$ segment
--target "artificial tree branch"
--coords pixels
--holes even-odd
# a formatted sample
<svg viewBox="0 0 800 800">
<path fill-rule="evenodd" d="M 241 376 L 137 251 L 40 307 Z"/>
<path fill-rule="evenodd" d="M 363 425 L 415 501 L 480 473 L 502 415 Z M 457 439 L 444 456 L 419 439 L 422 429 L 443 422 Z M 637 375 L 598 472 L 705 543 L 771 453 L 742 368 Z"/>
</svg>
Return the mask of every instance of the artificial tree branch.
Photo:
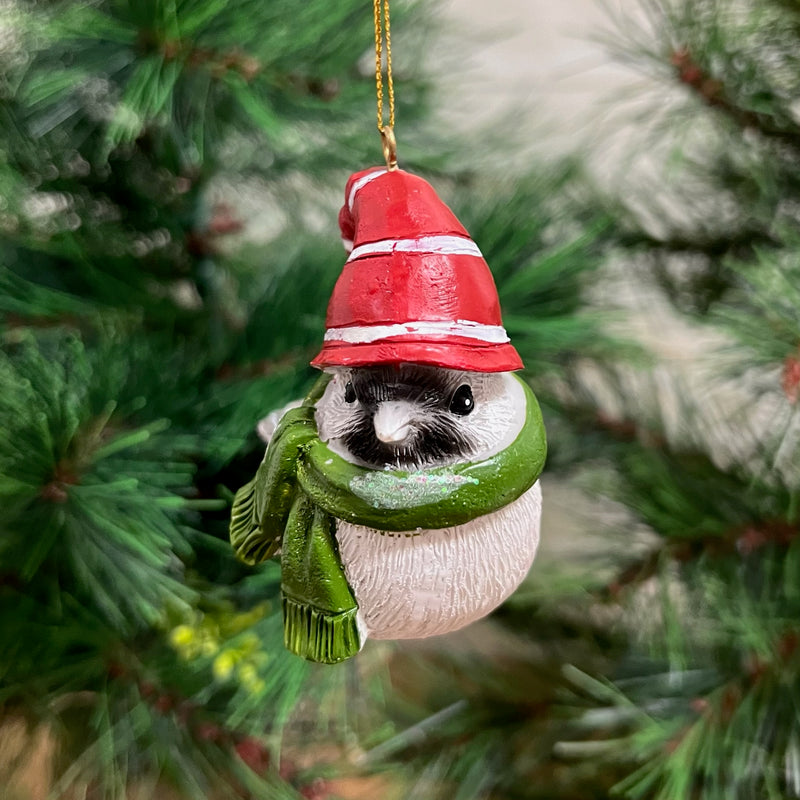
<svg viewBox="0 0 800 800">
<path fill-rule="evenodd" d="M 705 104 L 722 112 L 739 127 L 744 130 L 755 130 L 765 138 L 783 143 L 796 151 L 800 150 L 800 132 L 795 128 L 784 127 L 776 123 L 770 116 L 741 108 L 734 103 L 721 80 L 712 76 L 702 68 L 688 48 L 679 48 L 672 53 L 670 61 L 680 82 L 690 88 Z"/>
</svg>

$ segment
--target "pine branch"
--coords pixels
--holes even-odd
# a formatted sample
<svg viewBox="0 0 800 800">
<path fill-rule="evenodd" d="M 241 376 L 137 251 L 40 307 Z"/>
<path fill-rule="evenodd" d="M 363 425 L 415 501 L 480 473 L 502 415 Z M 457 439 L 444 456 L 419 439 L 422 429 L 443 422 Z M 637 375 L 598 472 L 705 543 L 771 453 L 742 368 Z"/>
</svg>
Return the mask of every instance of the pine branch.
<svg viewBox="0 0 800 800">
<path fill-rule="evenodd" d="M 13 565 L 22 582 L 30 582 L 42 571 L 57 578 L 63 588 L 103 609 L 108 619 L 122 631 L 153 623 L 168 603 L 186 603 L 192 596 L 181 581 L 178 554 L 186 550 L 186 539 L 180 527 L 180 518 L 190 507 L 193 466 L 172 450 L 162 422 L 127 430 L 114 417 L 116 401 L 103 391 L 122 384 L 119 372 L 98 376 L 96 366 L 78 341 L 57 331 L 38 342 L 28 334 L 0 362 L 4 391 L 0 406 L 3 434 L 0 440 L 0 493 L 5 503 L 3 561 Z M 39 532 L 36 537 L 28 536 L 32 526 Z"/>
<path fill-rule="evenodd" d="M 795 36 L 797 12 L 774 0 L 735 8 L 715 0 L 645 0 L 637 20 L 621 15 L 615 20 L 618 31 L 607 36 L 607 44 L 616 57 L 671 83 L 676 80 L 705 105 L 718 111 L 742 130 L 753 130 L 767 142 L 785 146 L 789 154 L 796 152 L 800 134 L 791 108 L 797 87 Z"/>
<path fill-rule="evenodd" d="M 702 254 L 712 260 L 729 255 L 750 254 L 765 246 L 780 246 L 781 241 L 773 232 L 760 228 L 738 230 L 712 237 L 682 235 L 677 232 L 665 238 L 656 237 L 646 231 L 624 231 L 617 235 L 618 244 L 627 250 L 634 251 L 641 247 L 653 251 L 674 255 Z"/>
<path fill-rule="evenodd" d="M 738 286 L 715 311 L 716 319 L 747 347 L 756 363 L 776 365 L 793 355 L 800 342 L 800 331 L 796 311 L 800 296 L 797 286 L 800 270 L 796 265 L 797 246 L 792 237 L 780 250 L 758 249 L 755 263 L 731 261 L 729 265 L 739 280 Z M 763 335 L 766 329 L 770 335 Z"/>
<path fill-rule="evenodd" d="M 755 130 L 765 138 L 785 145 L 796 152 L 800 147 L 800 132 L 796 125 L 786 126 L 782 125 L 772 116 L 737 106 L 726 89 L 723 81 L 718 78 L 710 76 L 695 60 L 691 52 L 686 48 L 679 48 L 671 54 L 670 61 L 675 70 L 675 74 L 680 82 L 692 90 L 704 104 L 722 113 L 744 131 Z"/>
<path fill-rule="evenodd" d="M 123 797 L 127 787 L 120 774 L 143 781 L 163 775 L 189 797 L 255 797 L 259 798 L 294 797 L 286 781 L 305 791 L 309 783 L 304 774 L 278 763 L 276 741 L 305 684 L 306 668 L 283 650 L 279 602 L 267 606 L 263 598 L 277 596 L 277 570 L 268 569 L 239 586 L 204 591 L 206 597 L 188 614 L 173 609 L 161 631 L 140 631 L 136 636 L 123 639 L 96 610 L 82 606 L 66 595 L 55 606 L 41 579 L 37 585 L 39 600 L 29 584 L 0 590 L 0 704 L 11 709 L 22 703 L 29 717 L 51 727 L 61 745 L 62 759 L 54 766 L 58 783 L 53 793 L 99 780 L 111 797 Z M 245 611 L 237 611 L 231 600 L 248 605 L 254 596 L 261 602 Z M 130 753 L 136 754 L 135 763 L 129 763 Z"/>
<path fill-rule="evenodd" d="M 733 556 L 743 560 L 764 550 L 790 550 L 800 536 L 800 526 L 783 520 L 768 520 L 761 522 L 754 522 L 746 526 L 730 530 L 722 535 L 685 542 L 668 541 L 658 548 L 625 566 L 608 585 L 601 594 L 619 602 L 624 591 L 635 589 L 659 574 L 669 561 L 685 564 L 695 560 L 721 558 Z"/>
<path fill-rule="evenodd" d="M 570 669 L 574 684 L 599 706 L 577 718 L 575 733 L 592 731 L 594 739 L 559 742 L 558 751 L 581 759 L 593 753 L 611 764 L 629 763 L 632 757 L 641 765 L 614 788 L 623 797 L 663 799 L 693 796 L 715 799 L 763 795 L 778 786 L 791 797 L 798 777 L 793 754 L 798 731 L 795 712 L 786 706 L 796 700 L 794 689 L 786 685 L 786 676 L 797 669 L 798 631 L 786 628 L 767 644 L 766 650 L 742 654 L 738 669 L 727 674 L 699 667 L 657 672 L 659 665 L 653 664 L 649 672 L 639 671 L 611 686 Z M 759 769 L 752 770 L 752 758 L 758 758 Z"/>
<path fill-rule="evenodd" d="M 693 449 L 678 449 L 673 445 L 660 446 L 657 440 L 650 439 L 646 445 L 637 442 L 606 450 L 619 472 L 609 489 L 612 496 L 636 512 L 643 521 L 660 535 L 678 546 L 675 556 L 680 558 L 685 544 L 695 555 L 717 548 L 724 552 L 738 543 L 745 549 L 749 548 L 740 538 L 749 535 L 752 527 L 762 533 L 753 535 L 753 547 L 758 539 L 785 540 L 796 521 L 786 516 L 793 507 L 793 494 L 775 474 L 755 475 L 749 470 L 735 464 L 723 470 L 716 466 L 707 453 Z"/>
</svg>

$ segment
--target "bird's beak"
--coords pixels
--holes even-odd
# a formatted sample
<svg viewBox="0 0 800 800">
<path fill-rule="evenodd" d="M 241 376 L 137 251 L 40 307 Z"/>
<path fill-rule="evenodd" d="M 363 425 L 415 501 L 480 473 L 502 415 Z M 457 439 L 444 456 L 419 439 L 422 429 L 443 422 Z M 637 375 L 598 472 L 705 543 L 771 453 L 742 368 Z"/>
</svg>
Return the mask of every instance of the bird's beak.
<svg viewBox="0 0 800 800">
<path fill-rule="evenodd" d="M 406 401 L 399 400 L 397 401 L 385 401 L 380 404 L 374 416 L 373 421 L 376 435 L 379 440 L 385 443 L 401 443 L 410 437 L 414 431 L 415 405 Z"/>
</svg>

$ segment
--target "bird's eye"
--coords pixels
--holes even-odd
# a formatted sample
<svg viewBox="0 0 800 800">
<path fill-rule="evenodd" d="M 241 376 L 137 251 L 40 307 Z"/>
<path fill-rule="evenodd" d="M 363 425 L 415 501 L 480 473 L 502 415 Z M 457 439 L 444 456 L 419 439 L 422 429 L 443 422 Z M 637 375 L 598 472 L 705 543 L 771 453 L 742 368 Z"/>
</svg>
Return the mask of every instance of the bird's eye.
<svg viewBox="0 0 800 800">
<path fill-rule="evenodd" d="M 355 390 L 351 382 L 348 381 L 345 388 L 345 401 L 348 403 L 353 403 L 357 399 Z"/>
<path fill-rule="evenodd" d="M 471 388 L 468 384 L 463 384 L 456 389 L 450 401 L 449 410 L 453 413 L 460 416 L 465 416 L 469 414 L 473 411 L 475 404 Z"/>
</svg>

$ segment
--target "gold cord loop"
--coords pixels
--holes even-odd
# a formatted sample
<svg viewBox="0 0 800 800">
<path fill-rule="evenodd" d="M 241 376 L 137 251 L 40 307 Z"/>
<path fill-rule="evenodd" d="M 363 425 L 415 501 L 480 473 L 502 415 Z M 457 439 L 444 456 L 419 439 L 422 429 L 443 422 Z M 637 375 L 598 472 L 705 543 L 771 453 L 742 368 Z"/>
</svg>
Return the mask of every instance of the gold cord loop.
<svg viewBox="0 0 800 800">
<path fill-rule="evenodd" d="M 381 9 L 381 0 L 373 0 L 374 23 L 375 35 L 377 115 L 377 126 L 381 135 L 383 151 L 388 170 L 397 170 L 396 142 L 393 130 L 395 122 L 395 106 L 392 71 L 390 14 L 389 5 L 389 0 L 383 0 L 383 5 Z M 388 93 L 389 115 L 388 124 L 384 124 L 383 69 L 383 45 L 384 35 L 386 43 L 386 82 Z"/>
</svg>

